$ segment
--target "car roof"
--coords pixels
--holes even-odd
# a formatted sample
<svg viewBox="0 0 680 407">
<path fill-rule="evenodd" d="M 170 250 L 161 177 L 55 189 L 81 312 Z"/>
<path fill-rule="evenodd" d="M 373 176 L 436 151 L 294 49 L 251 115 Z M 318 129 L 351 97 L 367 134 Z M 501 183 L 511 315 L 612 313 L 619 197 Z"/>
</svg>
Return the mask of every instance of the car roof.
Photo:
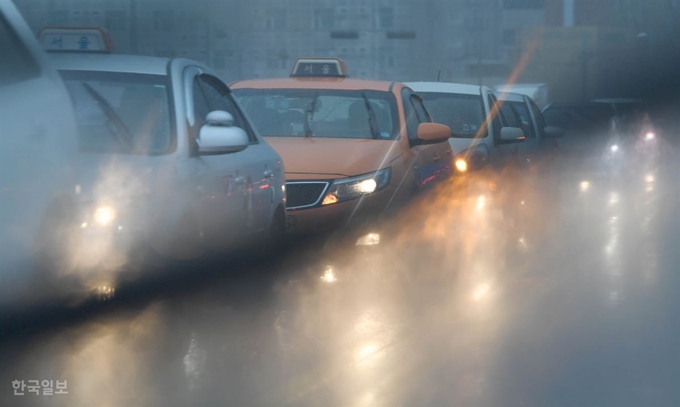
<svg viewBox="0 0 680 407">
<path fill-rule="evenodd" d="M 104 71 L 111 72 L 150 74 L 166 75 L 168 71 L 169 58 L 130 55 L 99 53 L 83 53 L 71 52 L 67 53 L 51 52 L 48 54 L 51 58 L 55 67 L 60 70 Z"/>
<path fill-rule="evenodd" d="M 229 86 L 234 89 L 242 88 L 265 89 L 330 89 L 353 90 L 367 90 L 390 91 L 396 83 L 388 81 L 344 78 L 276 78 L 272 79 L 256 79 L 233 82 Z"/>
<path fill-rule="evenodd" d="M 608 108 L 612 109 L 612 107 L 606 104 L 586 101 L 587 102 L 554 102 L 547 105 L 543 110 L 564 108 L 583 107 L 587 107 L 600 109 L 604 107 L 608 107 Z"/>
<path fill-rule="evenodd" d="M 605 99 L 595 99 L 591 101 L 594 103 L 599 103 L 620 104 L 645 104 L 645 101 L 640 99 L 630 98 L 609 98 Z"/>
<path fill-rule="evenodd" d="M 470 95 L 480 95 L 482 87 L 476 85 L 442 82 L 408 82 L 404 84 L 417 92 L 429 92 L 450 93 Z"/>
<path fill-rule="evenodd" d="M 499 93 L 498 95 L 498 99 L 500 100 L 514 102 L 524 102 L 524 96 L 526 95 L 515 93 Z"/>
</svg>

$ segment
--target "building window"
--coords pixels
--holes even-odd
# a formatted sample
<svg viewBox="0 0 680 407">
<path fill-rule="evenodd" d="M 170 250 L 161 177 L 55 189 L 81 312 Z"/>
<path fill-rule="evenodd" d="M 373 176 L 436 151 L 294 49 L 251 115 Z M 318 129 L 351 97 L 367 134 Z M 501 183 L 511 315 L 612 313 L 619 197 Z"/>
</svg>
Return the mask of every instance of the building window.
<svg viewBox="0 0 680 407">
<path fill-rule="evenodd" d="M 333 39 L 358 39 L 359 37 L 359 32 L 357 31 L 332 31 L 330 34 L 330 38 Z"/>
<path fill-rule="evenodd" d="M 314 29 L 319 30 L 330 30 L 334 28 L 335 22 L 335 16 L 334 9 L 330 8 L 324 8 L 320 9 L 314 9 L 314 18 L 313 25 Z"/>
<path fill-rule="evenodd" d="M 170 58 L 174 58 L 176 56 L 176 52 L 173 50 L 168 50 L 162 51 L 164 50 L 160 50 L 155 52 L 155 56 L 160 57 Z"/>
<path fill-rule="evenodd" d="M 266 19 L 265 26 L 267 30 L 285 30 L 287 25 L 286 13 L 286 9 L 282 8 L 277 8 L 273 9 L 268 9 Z"/>
<path fill-rule="evenodd" d="M 503 30 L 503 45 L 508 46 L 514 46 L 516 43 L 516 30 L 514 29 L 507 29 Z"/>
<path fill-rule="evenodd" d="M 545 0 L 503 0 L 503 7 L 506 9 L 538 9 L 543 8 L 545 4 Z"/>
<path fill-rule="evenodd" d="M 126 12 L 121 10 L 110 10 L 105 12 L 105 22 L 104 24 L 107 30 L 112 31 L 122 31 L 126 30 L 127 26 L 126 21 Z"/>
<path fill-rule="evenodd" d="M 157 31 L 170 31 L 174 30 L 174 12 L 171 10 L 155 10 L 153 13 L 153 19 L 154 29 Z"/>
<path fill-rule="evenodd" d="M 416 32 L 414 31 L 391 31 L 387 32 L 387 38 L 390 39 L 415 39 L 416 37 Z"/>
<path fill-rule="evenodd" d="M 50 20 L 53 24 L 58 26 L 61 25 L 68 25 L 69 23 L 69 12 L 65 10 L 57 10 L 51 13 L 50 14 Z"/>
<path fill-rule="evenodd" d="M 394 12 L 393 7 L 379 7 L 377 13 L 377 18 L 376 25 L 378 29 L 388 29 L 393 28 L 394 22 Z"/>
</svg>

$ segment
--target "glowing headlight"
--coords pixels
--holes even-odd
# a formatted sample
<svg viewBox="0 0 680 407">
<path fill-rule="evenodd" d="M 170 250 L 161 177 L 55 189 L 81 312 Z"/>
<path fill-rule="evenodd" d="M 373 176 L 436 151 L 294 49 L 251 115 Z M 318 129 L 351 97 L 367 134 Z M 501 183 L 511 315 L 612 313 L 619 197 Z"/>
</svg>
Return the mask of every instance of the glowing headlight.
<svg viewBox="0 0 680 407">
<path fill-rule="evenodd" d="M 462 158 L 458 158 L 455 162 L 456 169 L 460 172 L 466 172 L 468 168 L 468 166 L 466 160 Z"/>
<path fill-rule="evenodd" d="M 371 246 L 376 245 L 380 243 L 380 234 L 376 233 L 370 233 L 368 234 L 363 236 L 358 239 L 355 245 L 358 246 Z"/>
<path fill-rule="evenodd" d="M 614 152 L 618 151 L 619 147 L 619 146 L 615 144 L 610 147 L 610 149 L 613 153 Z"/>
<path fill-rule="evenodd" d="M 115 218 L 115 212 L 112 207 L 106 206 L 102 206 L 104 207 L 99 207 L 95 209 L 93 219 L 96 225 L 101 226 L 107 226 L 112 223 Z"/>
<path fill-rule="evenodd" d="M 363 175 L 334 181 L 328 190 L 322 201 L 322 205 L 327 205 L 357 198 L 370 194 L 386 187 L 389 183 L 391 175 L 391 168 L 386 168 L 373 173 Z"/>
<path fill-rule="evenodd" d="M 655 133 L 651 132 L 647 132 L 645 136 L 645 140 L 653 140 L 655 137 Z"/>
<path fill-rule="evenodd" d="M 481 146 L 479 145 L 463 151 L 456 155 L 454 162 L 455 167 L 458 172 L 463 173 L 473 170 L 479 169 L 483 167 L 487 164 L 487 155 Z"/>
</svg>

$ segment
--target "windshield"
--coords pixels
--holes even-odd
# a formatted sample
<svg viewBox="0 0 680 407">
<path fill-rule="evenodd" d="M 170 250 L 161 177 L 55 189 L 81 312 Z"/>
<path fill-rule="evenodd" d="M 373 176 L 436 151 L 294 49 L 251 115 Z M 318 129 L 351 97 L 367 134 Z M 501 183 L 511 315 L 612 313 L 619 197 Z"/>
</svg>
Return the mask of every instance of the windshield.
<svg viewBox="0 0 680 407">
<path fill-rule="evenodd" d="M 306 136 L 330 138 L 370 139 L 395 140 L 399 134 L 398 117 L 395 98 L 392 93 L 380 91 L 333 90 L 327 89 L 314 90 L 308 89 L 234 89 L 233 93 L 257 130 L 265 137 L 302 137 Z M 371 118 L 373 116 L 375 125 L 371 125 Z"/>
<path fill-rule="evenodd" d="M 474 138 L 481 127 L 485 119 L 483 102 L 481 96 L 475 95 L 468 95 L 449 93 L 418 92 L 435 122 L 448 125 L 455 134 L 464 137 Z"/>
<path fill-rule="evenodd" d="M 171 129 L 169 95 L 165 76 L 106 72 L 74 71 L 62 71 L 61 73 L 73 102 L 79 133 L 80 151 L 96 153 L 155 155 L 170 153 L 174 146 L 174 140 Z"/>
<path fill-rule="evenodd" d="M 611 121 L 615 114 L 611 107 L 607 105 L 599 105 L 594 103 L 580 105 L 548 107 L 543 113 L 545 119 L 548 125 L 560 127 L 568 131 L 587 132 L 600 132 L 607 129 L 611 125 Z"/>
</svg>

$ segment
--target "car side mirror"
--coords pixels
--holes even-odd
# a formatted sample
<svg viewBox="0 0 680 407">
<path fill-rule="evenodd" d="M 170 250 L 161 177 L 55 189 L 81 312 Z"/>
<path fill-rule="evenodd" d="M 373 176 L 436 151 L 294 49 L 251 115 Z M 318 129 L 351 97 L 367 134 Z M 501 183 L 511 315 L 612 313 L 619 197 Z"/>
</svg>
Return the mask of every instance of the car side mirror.
<svg viewBox="0 0 680 407">
<path fill-rule="evenodd" d="M 501 143 L 506 144 L 516 143 L 524 141 L 525 139 L 524 131 L 522 129 L 515 127 L 502 127 L 500 133 L 500 139 Z"/>
<path fill-rule="evenodd" d="M 244 150 L 250 143 L 248 136 L 244 130 L 233 125 L 234 121 L 232 115 L 225 111 L 216 110 L 209 113 L 206 117 L 206 124 L 201 127 L 197 142 L 199 155 L 211 155 L 232 153 Z"/>
<path fill-rule="evenodd" d="M 546 138 L 559 138 L 564 137 L 565 133 L 565 130 L 559 127 L 553 126 L 546 126 L 544 129 L 544 133 Z"/>
<path fill-rule="evenodd" d="M 417 137 L 422 143 L 420 144 L 434 144 L 446 141 L 451 137 L 451 129 L 447 126 L 442 124 L 434 123 L 422 123 L 418 125 L 417 133 Z"/>
</svg>

